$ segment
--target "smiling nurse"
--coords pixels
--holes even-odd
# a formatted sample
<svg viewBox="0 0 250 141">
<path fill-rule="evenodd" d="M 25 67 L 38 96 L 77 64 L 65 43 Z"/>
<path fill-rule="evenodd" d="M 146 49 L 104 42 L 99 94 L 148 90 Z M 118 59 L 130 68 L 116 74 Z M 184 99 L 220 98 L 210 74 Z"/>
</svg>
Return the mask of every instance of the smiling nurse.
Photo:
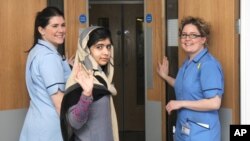
<svg viewBox="0 0 250 141">
<path fill-rule="evenodd" d="M 163 79 L 167 81 L 169 85 L 173 86 L 175 90 L 176 100 L 172 100 L 167 103 L 166 108 L 169 115 L 173 110 L 177 110 L 177 116 L 175 137 L 175 141 L 221 141 L 221 129 L 218 112 L 221 104 L 221 99 L 224 92 L 224 78 L 222 68 L 220 64 L 208 51 L 208 45 L 207 45 L 209 33 L 209 26 L 203 19 L 194 17 L 186 17 L 181 21 L 181 25 L 179 31 L 180 43 L 182 48 L 186 54 L 187 58 L 178 72 L 176 79 L 170 76 L 169 75 L 169 63 L 166 56 L 164 57 L 162 63 L 159 63 L 158 68 L 158 73 Z"/>
<path fill-rule="evenodd" d="M 62 98 L 63 98 L 66 80 L 67 80 L 69 76 L 71 71 L 69 65 L 66 60 L 64 60 L 57 50 L 60 45 L 64 43 L 65 36 L 66 30 L 64 17 L 62 12 L 58 9 L 54 7 L 47 7 L 40 12 L 38 12 L 35 20 L 34 35 L 34 44 L 28 52 L 28 57 L 26 65 L 26 85 L 29 93 L 30 99 L 30 103 L 29 107 L 22 130 L 19 141 L 63 141 L 62 136 L 60 128 L 60 123 L 59 116 Z"/>
</svg>

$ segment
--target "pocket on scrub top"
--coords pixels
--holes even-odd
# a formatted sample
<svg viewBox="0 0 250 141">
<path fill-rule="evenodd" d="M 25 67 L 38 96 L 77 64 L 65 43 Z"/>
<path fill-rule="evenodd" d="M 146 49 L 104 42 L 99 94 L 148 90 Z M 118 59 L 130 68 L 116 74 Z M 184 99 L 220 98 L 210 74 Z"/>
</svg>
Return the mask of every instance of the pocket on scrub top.
<svg viewBox="0 0 250 141">
<path fill-rule="evenodd" d="M 190 137 L 191 141 L 201 141 L 202 138 L 202 141 L 211 141 L 210 138 L 210 127 L 208 123 L 204 123 L 198 122 L 188 119 L 187 120 L 188 124 L 189 122 L 190 132 Z"/>
</svg>

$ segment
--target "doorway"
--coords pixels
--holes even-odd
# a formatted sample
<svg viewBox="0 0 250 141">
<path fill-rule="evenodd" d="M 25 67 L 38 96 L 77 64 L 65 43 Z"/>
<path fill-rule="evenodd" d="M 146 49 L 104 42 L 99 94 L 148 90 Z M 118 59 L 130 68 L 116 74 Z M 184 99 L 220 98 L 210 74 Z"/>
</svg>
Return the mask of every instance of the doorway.
<svg viewBox="0 0 250 141">
<path fill-rule="evenodd" d="M 114 101 L 118 119 L 118 123 L 120 134 L 120 141 L 145 141 L 145 107 L 144 103 L 145 99 L 144 72 L 144 39 L 143 20 L 144 12 L 143 3 L 134 3 L 118 2 L 114 3 L 104 2 L 100 3 L 91 1 L 89 3 L 89 26 L 94 25 L 103 26 L 107 28 L 111 31 L 114 48 L 114 83 L 118 93 L 114 98 Z"/>
<path fill-rule="evenodd" d="M 178 48 L 179 44 L 178 43 L 178 1 L 174 0 L 167 0 L 165 4 L 166 20 L 166 28 L 168 32 L 167 33 L 166 39 L 167 43 L 165 53 L 169 60 L 169 64 L 170 66 L 169 71 L 169 75 L 175 77 L 177 76 L 178 68 L 179 64 L 178 63 L 179 59 Z M 170 116 L 166 111 L 166 126 L 167 130 L 166 137 L 167 141 L 173 141 L 173 135 L 175 131 L 175 127 L 177 116 L 177 115 L 176 111 L 173 111 Z M 175 99 L 175 95 L 174 88 L 172 87 L 166 83 L 166 104 L 171 100 Z"/>
</svg>

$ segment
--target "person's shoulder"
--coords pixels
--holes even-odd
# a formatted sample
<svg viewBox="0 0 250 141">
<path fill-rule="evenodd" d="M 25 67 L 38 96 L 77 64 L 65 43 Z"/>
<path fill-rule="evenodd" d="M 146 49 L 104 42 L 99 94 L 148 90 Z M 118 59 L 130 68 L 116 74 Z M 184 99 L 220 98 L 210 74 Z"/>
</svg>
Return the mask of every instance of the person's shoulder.
<svg viewBox="0 0 250 141">
<path fill-rule="evenodd" d="M 47 47 L 41 46 L 37 45 L 39 46 L 36 46 L 35 50 L 40 58 L 45 58 L 43 57 L 47 58 L 45 57 L 51 57 L 60 58 L 60 54 L 59 53 L 52 50 Z"/>
<path fill-rule="evenodd" d="M 38 62 L 37 63 L 41 64 L 42 63 L 47 63 L 45 64 L 59 62 L 62 60 L 62 56 L 61 58 L 60 55 L 56 53 L 49 50 L 38 48 L 40 49 L 37 49 L 34 53 L 37 55 L 34 55 L 34 59 Z"/>
<path fill-rule="evenodd" d="M 42 46 L 43 45 L 36 44 L 33 49 L 32 49 L 30 53 L 39 55 L 43 56 L 42 55 L 50 54 L 54 52 L 52 51 L 46 47 Z"/>
<path fill-rule="evenodd" d="M 219 60 L 211 54 L 209 53 L 205 56 L 204 57 L 201 61 L 202 62 L 200 62 L 203 68 L 212 69 L 213 68 L 217 68 L 222 69 L 222 66 Z"/>
<path fill-rule="evenodd" d="M 215 56 L 208 52 L 203 58 L 203 59 L 200 60 L 203 62 L 208 62 L 213 63 L 211 62 L 217 63 L 221 63 L 219 61 Z"/>
</svg>

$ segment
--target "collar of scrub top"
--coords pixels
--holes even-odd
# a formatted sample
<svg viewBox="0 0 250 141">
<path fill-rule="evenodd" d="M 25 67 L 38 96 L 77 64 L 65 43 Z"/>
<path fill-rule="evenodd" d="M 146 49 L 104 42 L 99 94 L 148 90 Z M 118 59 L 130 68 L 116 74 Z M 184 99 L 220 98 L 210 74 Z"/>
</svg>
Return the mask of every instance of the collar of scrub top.
<svg viewBox="0 0 250 141">
<path fill-rule="evenodd" d="M 205 48 L 196 56 L 195 57 L 192 61 L 196 63 L 197 63 L 208 53 L 208 49 L 206 48 Z"/>
<path fill-rule="evenodd" d="M 58 53 L 57 49 L 52 43 L 45 41 L 41 39 L 38 39 L 38 43 L 36 44 L 38 44 L 45 47 L 54 52 Z"/>
</svg>

